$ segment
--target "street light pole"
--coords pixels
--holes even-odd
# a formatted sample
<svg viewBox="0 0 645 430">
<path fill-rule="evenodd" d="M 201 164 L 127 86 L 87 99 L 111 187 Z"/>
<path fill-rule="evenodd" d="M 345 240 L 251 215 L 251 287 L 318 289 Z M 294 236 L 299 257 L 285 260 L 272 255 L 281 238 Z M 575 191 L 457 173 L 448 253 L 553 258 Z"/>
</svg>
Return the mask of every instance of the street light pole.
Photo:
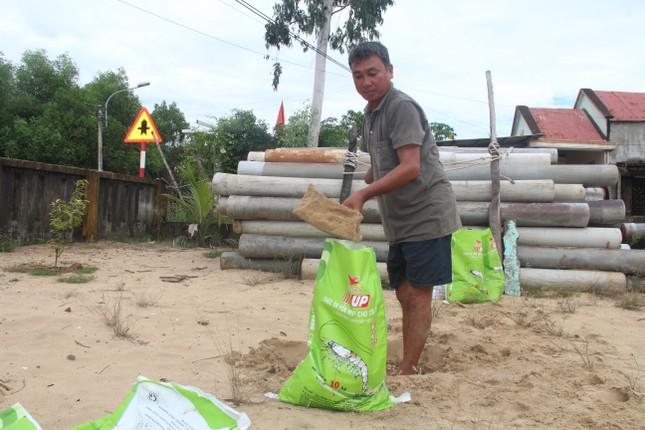
<svg viewBox="0 0 645 430">
<path fill-rule="evenodd" d="M 98 171 L 103 171 L 103 159 L 102 155 L 103 141 L 103 117 L 104 115 L 103 106 L 99 105 L 97 109 L 98 129 L 98 140 L 97 159 Z"/>
<path fill-rule="evenodd" d="M 97 115 L 98 123 L 98 138 L 97 159 L 98 171 L 103 171 L 103 158 L 102 154 L 103 146 L 103 131 L 104 127 L 107 128 L 108 122 L 108 105 L 111 98 L 117 94 L 124 92 L 128 92 L 142 87 L 150 85 L 150 82 L 141 82 L 135 86 L 127 88 L 120 89 L 112 93 L 107 99 L 104 105 L 98 107 Z"/>
</svg>

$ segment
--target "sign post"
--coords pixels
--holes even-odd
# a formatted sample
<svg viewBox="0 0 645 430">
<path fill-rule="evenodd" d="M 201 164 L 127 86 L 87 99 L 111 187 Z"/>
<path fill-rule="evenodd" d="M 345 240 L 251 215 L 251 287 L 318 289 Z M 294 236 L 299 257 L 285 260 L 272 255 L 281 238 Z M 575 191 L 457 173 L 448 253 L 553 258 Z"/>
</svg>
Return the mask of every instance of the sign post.
<svg viewBox="0 0 645 430">
<path fill-rule="evenodd" d="M 162 139 L 154 123 L 150 114 L 146 108 L 142 107 L 126 135 L 123 142 L 130 143 L 140 143 L 140 156 L 139 177 L 144 177 L 145 172 L 146 146 L 147 143 L 153 143 L 161 141 Z"/>
</svg>

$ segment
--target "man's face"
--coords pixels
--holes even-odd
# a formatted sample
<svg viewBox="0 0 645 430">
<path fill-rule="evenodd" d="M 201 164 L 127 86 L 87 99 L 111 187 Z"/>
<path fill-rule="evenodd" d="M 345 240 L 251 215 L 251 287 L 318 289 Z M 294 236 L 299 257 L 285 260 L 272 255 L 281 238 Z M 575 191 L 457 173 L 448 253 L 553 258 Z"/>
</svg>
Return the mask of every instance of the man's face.
<svg viewBox="0 0 645 430">
<path fill-rule="evenodd" d="M 392 65 L 385 65 L 378 55 L 373 55 L 366 59 L 353 62 L 350 67 L 351 69 L 356 90 L 367 101 L 370 108 L 376 107 L 382 98 L 390 88 L 393 75 L 393 69 Z"/>
</svg>

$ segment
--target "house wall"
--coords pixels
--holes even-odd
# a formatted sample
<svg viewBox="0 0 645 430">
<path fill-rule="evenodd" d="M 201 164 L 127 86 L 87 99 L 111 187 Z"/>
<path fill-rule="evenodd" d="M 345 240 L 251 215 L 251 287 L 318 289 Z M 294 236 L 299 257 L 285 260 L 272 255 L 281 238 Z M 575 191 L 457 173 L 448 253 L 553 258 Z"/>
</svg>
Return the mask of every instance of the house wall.
<svg viewBox="0 0 645 430">
<path fill-rule="evenodd" d="M 605 152 L 599 151 L 582 151 L 568 150 L 560 148 L 558 150 L 559 157 L 558 164 L 604 164 Z"/>
<path fill-rule="evenodd" d="M 513 123 L 513 128 L 511 132 L 511 136 L 520 136 L 531 135 L 532 133 L 526 121 L 522 115 L 518 115 L 518 119 L 516 123 L 514 125 Z"/>
<path fill-rule="evenodd" d="M 605 117 L 600 110 L 591 100 L 588 96 L 583 93 L 580 97 L 576 104 L 573 108 L 579 109 L 583 109 L 587 111 L 593 121 L 596 125 L 602 132 L 607 137 L 607 121 Z"/>
<path fill-rule="evenodd" d="M 607 153 L 607 163 L 610 164 L 624 162 L 628 160 L 640 159 L 645 161 L 645 122 L 612 122 L 610 140 L 617 144 L 616 149 Z"/>
</svg>

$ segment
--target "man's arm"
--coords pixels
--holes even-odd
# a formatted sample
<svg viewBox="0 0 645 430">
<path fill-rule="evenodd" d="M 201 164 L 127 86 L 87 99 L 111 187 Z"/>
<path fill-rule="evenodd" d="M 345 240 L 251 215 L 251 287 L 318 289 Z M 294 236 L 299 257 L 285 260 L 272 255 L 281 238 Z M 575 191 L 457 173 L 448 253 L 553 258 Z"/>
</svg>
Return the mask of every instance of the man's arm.
<svg viewBox="0 0 645 430">
<path fill-rule="evenodd" d="M 351 194 L 342 204 L 354 210 L 361 211 L 365 202 L 373 197 L 393 191 L 397 190 L 417 178 L 420 173 L 420 145 L 410 144 L 396 149 L 399 160 L 399 164 L 387 174 L 378 180 L 373 182 L 372 169 L 368 171 L 365 182 L 369 184 L 368 186 Z"/>
</svg>

